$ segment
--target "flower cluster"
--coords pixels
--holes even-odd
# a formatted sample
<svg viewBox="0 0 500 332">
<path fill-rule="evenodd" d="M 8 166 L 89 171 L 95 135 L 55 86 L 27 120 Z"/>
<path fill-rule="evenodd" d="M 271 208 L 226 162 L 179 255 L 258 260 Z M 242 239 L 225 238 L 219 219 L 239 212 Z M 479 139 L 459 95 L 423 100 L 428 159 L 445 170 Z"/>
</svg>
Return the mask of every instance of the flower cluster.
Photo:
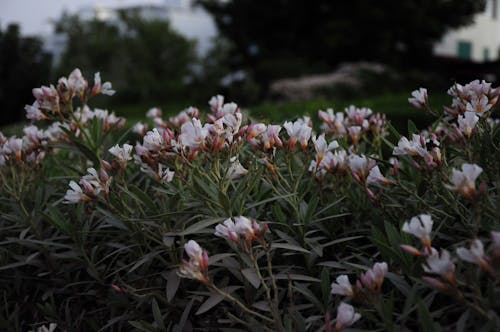
<svg viewBox="0 0 500 332">
<path fill-rule="evenodd" d="M 33 104 L 25 107 L 27 118 L 31 120 L 42 120 L 62 118 L 62 113 L 66 112 L 68 107 L 72 107 L 72 98 L 77 97 L 85 106 L 87 99 L 99 94 L 112 95 L 115 93 L 110 82 L 101 83 L 100 73 L 96 73 L 94 77 L 94 86 L 90 88 L 88 82 L 83 76 L 79 69 L 74 69 L 67 78 L 65 77 L 60 78 L 56 88 L 52 85 L 33 89 L 33 94 L 36 100 Z"/>
<path fill-rule="evenodd" d="M 246 217 L 240 216 L 226 219 L 223 223 L 216 226 L 214 234 L 236 244 L 240 243 L 240 240 L 245 240 L 243 244 L 247 246 L 243 249 L 247 249 L 250 247 L 253 240 L 263 243 L 264 239 L 264 235 L 268 229 L 268 225 L 266 223 L 262 225 Z"/>
<path fill-rule="evenodd" d="M 401 245 L 401 249 L 413 255 L 425 257 L 425 261 L 422 266 L 425 273 L 439 276 L 441 280 L 428 276 L 421 277 L 422 279 L 437 288 L 443 290 L 456 287 L 456 266 L 452 259 L 450 252 L 445 249 L 438 250 L 432 247 L 430 238 L 433 224 L 433 221 L 430 215 L 422 214 L 411 219 L 410 221 L 403 224 L 402 231 L 413 235 L 419 239 L 424 247 L 422 251 L 410 245 Z M 485 255 L 483 243 L 478 239 L 472 241 L 470 248 L 460 247 L 456 249 L 457 256 L 462 260 L 479 266 L 485 271 L 489 272 L 493 275 L 498 273 L 492 267 L 491 263 L 499 255 L 496 251 L 500 246 L 500 237 L 498 232 L 492 232 L 493 252 L 493 259 Z"/>
<path fill-rule="evenodd" d="M 357 145 L 362 135 L 370 133 L 374 136 L 380 135 L 385 128 L 386 120 L 384 115 L 380 114 L 374 114 L 372 110 L 368 108 L 358 108 L 352 105 L 341 112 L 334 113 L 333 109 L 327 109 L 326 112 L 321 110 L 318 112 L 318 116 L 323 123 L 321 129 L 325 132 L 331 134 L 335 137 L 347 137 L 353 145 Z"/>
<path fill-rule="evenodd" d="M 419 169 L 423 167 L 429 171 L 431 171 L 442 164 L 442 158 L 440 148 L 440 143 L 435 135 L 433 133 L 429 138 L 422 135 L 413 134 L 411 140 L 403 136 L 399 141 L 397 146 L 393 150 L 393 155 L 398 156 L 409 156 L 411 159 L 414 166 Z"/>
<path fill-rule="evenodd" d="M 79 184 L 72 180 L 69 184 L 71 189 L 68 189 L 64 197 L 64 202 L 68 204 L 74 204 L 81 201 L 86 202 L 97 200 L 100 193 L 102 192 L 107 200 L 109 194 L 109 190 L 112 179 L 102 167 L 98 173 L 95 168 L 87 168 L 87 174 L 80 179 Z"/>
<path fill-rule="evenodd" d="M 207 252 L 194 240 L 190 240 L 185 244 L 184 248 L 189 260 L 183 260 L 179 268 L 179 276 L 186 278 L 198 280 L 203 283 L 208 283 L 209 279 L 208 274 L 208 262 L 209 260 Z"/>
<path fill-rule="evenodd" d="M 347 275 L 341 275 L 336 278 L 336 282 L 331 284 L 331 293 L 339 295 L 347 296 L 359 301 L 365 301 L 380 293 L 382 284 L 388 271 L 388 267 L 386 262 L 382 262 L 380 263 L 375 263 L 373 267 L 360 275 L 354 286 L 351 284 Z"/>
<path fill-rule="evenodd" d="M 24 135 L 19 138 L 15 136 L 7 138 L 0 131 L 0 167 L 5 165 L 14 163 L 21 164 L 30 164 L 39 165 L 45 157 L 47 152 L 51 150 L 51 145 L 64 139 L 64 135 L 62 131 L 59 127 L 60 123 L 54 123 L 44 130 L 41 129 L 34 125 L 26 126 L 23 130 Z"/>
</svg>

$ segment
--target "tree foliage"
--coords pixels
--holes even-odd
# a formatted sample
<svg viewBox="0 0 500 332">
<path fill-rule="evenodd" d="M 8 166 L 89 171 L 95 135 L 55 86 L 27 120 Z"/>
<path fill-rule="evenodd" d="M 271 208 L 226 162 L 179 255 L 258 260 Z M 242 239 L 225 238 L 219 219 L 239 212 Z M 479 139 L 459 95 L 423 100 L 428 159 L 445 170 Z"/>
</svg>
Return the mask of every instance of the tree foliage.
<svg viewBox="0 0 500 332">
<path fill-rule="evenodd" d="M 474 14 L 484 9 L 485 0 L 414 0 L 394 1 L 390 0 L 370 1 L 357 0 L 345 1 L 318 0 L 313 2 L 304 0 L 234 0 L 230 1 L 200 0 L 201 4 L 214 15 L 218 28 L 222 35 L 230 40 L 234 46 L 233 65 L 252 69 L 259 81 L 263 82 L 280 77 L 300 74 L 306 71 L 316 71 L 331 67 L 343 61 L 374 60 L 396 65 L 414 65 L 425 62 L 431 54 L 433 44 L 441 38 L 448 29 L 459 27 L 471 22 Z"/>
<path fill-rule="evenodd" d="M 41 42 L 39 39 L 31 37 L 22 37 L 20 34 L 19 26 L 15 24 L 10 24 L 3 32 L 0 28 L 0 105 L 2 105 L 2 115 L 0 118 L 0 125 L 8 124 L 22 119 L 24 115 L 23 107 L 32 100 L 31 87 L 40 85 L 43 79 L 47 77 L 50 69 L 50 59 L 49 55 L 43 52 Z"/>
<path fill-rule="evenodd" d="M 161 100 L 184 93 L 184 80 L 190 75 L 191 65 L 196 58 L 194 46 L 194 42 L 188 40 L 172 29 L 167 20 L 150 20 L 142 19 L 137 15 L 129 15 L 122 13 L 116 21 L 102 21 L 95 19 L 88 21 L 83 21 L 76 16 L 63 15 L 56 25 L 56 32 L 67 36 L 67 45 L 59 65 L 57 72 L 61 73 L 66 72 L 71 68 L 77 67 L 86 68 L 91 72 L 100 70 L 102 74 L 116 82 L 124 82 L 116 84 L 118 93 L 117 97 L 122 101 Z"/>
</svg>

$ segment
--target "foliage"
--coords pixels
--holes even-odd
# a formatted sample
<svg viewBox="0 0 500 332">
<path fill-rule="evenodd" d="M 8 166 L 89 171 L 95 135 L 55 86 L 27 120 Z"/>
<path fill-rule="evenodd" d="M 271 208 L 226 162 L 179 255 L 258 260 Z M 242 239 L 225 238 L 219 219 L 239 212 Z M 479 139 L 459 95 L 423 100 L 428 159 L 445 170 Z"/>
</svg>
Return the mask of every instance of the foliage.
<svg viewBox="0 0 500 332">
<path fill-rule="evenodd" d="M 56 25 L 56 33 L 66 36 L 67 44 L 56 72 L 65 73 L 77 66 L 87 68 L 92 72 L 101 70 L 103 74 L 117 82 L 117 87 L 120 92 L 117 96 L 122 102 L 134 102 L 148 100 L 162 100 L 187 98 L 186 79 L 192 75 L 191 68 L 196 59 L 194 43 L 186 39 L 170 27 L 169 22 L 165 20 L 141 19 L 137 16 L 122 13 L 116 21 L 102 21 L 95 18 L 89 21 L 82 21 L 76 16 L 63 15 Z"/>
<path fill-rule="evenodd" d="M 485 1 L 469 0 L 417 0 L 393 1 L 389 0 L 370 2 L 361 0 L 349 1 L 320 0 L 311 5 L 310 1 L 300 0 L 234 0 L 230 1 L 208 0 L 198 1 L 214 16 L 219 30 L 235 46 L 232 61 L 233 66 L 247 70 L 260 83 L 266 84 L 278 78 L 295 76 L 310 72 L 322 72 L 342 62 L 362 60 L 377 61 L 398 66 L 425 64 L 429 59 L 434 43 L 440 40 L 446 31 L 470 23 L 474 14 L 484 9 Z"/>
<path fill-rule="evenodd" d="M 10 124 L 19 121 L 23 118 L 23 110 L 26 103 L 29 102 L 31 97 L 30 90 L 33 86 L 37 86 L 42 83 L 42 79 L 48 77 L 51 59 L 42 49 L 42 45 L 39 39 L 31 37 L 21 37 L 18 25 L 14 24 L 9 24 L 4 31 L 0 31 L 0 105 L 2 105 L 2 115 L 0 119 L 0 125 Z"/>
<path fill-rule="evenodd" d="M 193 107 L 165 120 L 157 107 L 147 111 L 148 123 L 139 123 L 127 131 L 123 119 L 106 110 L 89 108 L 96 95 L 113 95 L 112 85 L 95 76 L 93 87 L 77 69 L 54 86 L 34 89 L 35 102 L 27 110 L 27 116 L 45 127 L 27 126 L 22 138 L 0 136 L 0 275 L 2 304 L 0 327 L 19 332 L 53 323 L 61 330 L 164 331 L 218 330 L 235 331 L 339 331 L 352 325 L 359 329 L 387 331 L 412 330 L 499 330 L 500 213 L 500 125 L 492 116 L 500 91 L 479 80 L 450 88 L 453 104 L 442 111 L 430 107 L 426 89 L 414 91 L 409 103 L 437 118 L 435 124 L 420 133 L 412 122 L 408 123 L 409 138 L 402 137 L 382 115 L 365 108 L 348 107 L 344 112 L 320 111 L 321 134 L 314 134 L 310 118 L 304 117 L 279 125 L 254 122 L 233 103 L 225 103 L 222 96 L 212 97 L 207 115 Z"/>
</svg>

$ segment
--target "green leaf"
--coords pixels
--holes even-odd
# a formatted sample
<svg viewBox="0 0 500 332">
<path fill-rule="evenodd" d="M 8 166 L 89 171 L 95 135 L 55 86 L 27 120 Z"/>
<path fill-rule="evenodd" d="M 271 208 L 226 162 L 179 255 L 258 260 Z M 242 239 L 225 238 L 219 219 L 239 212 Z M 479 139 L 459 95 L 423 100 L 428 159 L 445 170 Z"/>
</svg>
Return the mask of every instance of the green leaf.
<svg viewBox="0 0 500 332">
<path fill-rule="evenodd" d="M 177 274 L 177 270 L 171 270 L 166 274 L 167 284 L 166 288 L 166 292 L 167 302 L 171 302 L 175 295 L 179 287 L 180 282 L 180 278 Z"/>
<path fill-rule="evenodd" d="M 410 137 L 414 134 L 418 134 L 419 131 L 414 123 L 411 119 L 408 119 L 407 125 L 408 135 Z"/>
<path fill-rule="evenodd" d="M 156 205 L 146 193 L 136 186 L 134 185 L 130 185 L 129 183 L 128 187 L 129 191 L 133 194 L 136 199 L 140 201 L 152 211 L 156 212 L 158 209 Z"/>
<path fill-rule="evenodd" d="M 213 225 L 217 223 L 219 223 L 225 220 L 224 218 L 212 218 L 210 219 L 205 219 L 198 222 L 190 226 L 184 230 L 178 233 L 174 233 L 174 235 L 181 235 L 183 236 L 191 234 L 198 233 Z M 172 233 L 170 233 L 166 235 L 170 235 Z"/>
<path fill-rule="evenodd" d="M 261 281 L 257 273 L 254 268 L 247 268 L 242 270 L 241 271 L 241 272 L 246 279 L 251 283 L 253 287 L 257 289 L 260 287 Z"/>
<path fill-rule="evenodd" d="M 422 332 L 423 331 L 436 332 L 442 331 L 441 330 L 433 320 L 429 311 L 426 305 L 421 301 L 419 301 L 418 306 L 418 310 L 419 324 L 421 327 Z"/>
<path fill-rule="evenodd" d="M 328 307 L 329 298 L 330 296 L 331 286 L 329 270 L 325 268 L 323 268 L 321 274 L 321 286 L 323 298 L 324 308 Z"/>
<path fill-rule="evenodd" d="M 301 252 L 306 253 L 311 253 L 310 251 L 299 246 L 286 243 L 272 243 L 271 246 L 271 250 L 278 249 L 283 249 Z"/>
<path fill-rule="evenodd" d="M 153 315 L 155 322 L 157 325 L 162 331 L 166 331 L 166 328 L 164 324 L 162 315 L 157 302 L 156 299 L 153 299 L 152 302 L 152 309 Z"/>
<path fill-rule="evenodd" d="M 195 314 L 195 315 L 199 315 L 204 313 L 208 311 L 214 307 L 219 303 L 224 300 L 224 296 L 223 296 L 219 294 L 212 294 L 198 309 Z M 240 286 L 230 286 L 220 289 L 226 293 L 230 294 L 237 290 L 238 289 L 242 287 Z"/>
</svg>

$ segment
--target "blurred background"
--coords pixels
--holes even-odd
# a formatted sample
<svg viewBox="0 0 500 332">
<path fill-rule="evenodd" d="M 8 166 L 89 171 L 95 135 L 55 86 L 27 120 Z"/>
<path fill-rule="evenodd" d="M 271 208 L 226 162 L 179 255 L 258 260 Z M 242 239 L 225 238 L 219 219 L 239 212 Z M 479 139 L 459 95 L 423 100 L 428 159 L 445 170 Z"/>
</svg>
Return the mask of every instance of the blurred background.
<svg viewBox="0 0 500 332">
<path fill-rule="evenodd" d="M 282 0 L 0 0 L 0 128 L 24 120 L 24 105 L 33 103 L 31 88 L 54 82 L 78 66 L 90 81 L 98 70 L 104 81 L 111 81 L 117 93 L 112 97 L 100 98 L 98 106 L 116 110 L 117 114 L 131 118 L 130 124 L 142 118 L 145 110 L 157 105 L 167 113 L 176 112 L 190 105 L 204 107 L 211 96 L 220 93 L 251 110 L 253 115 L 276 121 L 306 113 L 313 115 L 320 108 L 332 107 L 341 108 L 352 103 L 373 108 L 400 122 L 412 117 L 420 124 L 427 120 L 407 104 L 408 93 L 421 86 L 429 88 L 431 105 L 438 107 L 449 102 L 445 90 L 455 82 L 463 83 L 478 78 L 494 82 L 500 77 L 500 9 L 497 0 L 381 0 L 375 1 Z"/>
</svg>

